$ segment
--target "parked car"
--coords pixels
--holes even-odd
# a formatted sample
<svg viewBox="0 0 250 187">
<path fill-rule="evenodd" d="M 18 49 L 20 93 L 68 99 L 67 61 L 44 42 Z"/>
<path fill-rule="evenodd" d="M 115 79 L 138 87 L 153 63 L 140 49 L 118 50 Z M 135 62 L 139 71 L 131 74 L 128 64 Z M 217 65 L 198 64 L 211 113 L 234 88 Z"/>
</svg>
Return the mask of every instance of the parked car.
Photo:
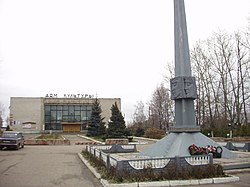
<svg viewBox="0 0 250 187">
<path fill-rule="evenodd" d="M 2 134 L 1 138 L 0 136 L 0 149 L 1 151 L 4 147 L 9 148 L 13 148 L 17 150 L 24 147 L 24 143 L 25 141 L 23 136 L 21 132 L 9 131 L 5 131 Z"/>
</svg>

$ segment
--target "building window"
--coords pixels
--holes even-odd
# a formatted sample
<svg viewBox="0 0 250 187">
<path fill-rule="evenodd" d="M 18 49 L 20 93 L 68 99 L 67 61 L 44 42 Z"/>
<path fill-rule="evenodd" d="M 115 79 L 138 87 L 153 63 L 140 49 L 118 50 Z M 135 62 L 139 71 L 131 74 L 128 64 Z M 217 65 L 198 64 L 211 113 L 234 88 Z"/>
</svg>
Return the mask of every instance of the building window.
<svg viewBox="0 0 250 187">
<path fill-rule="evenodd" d="M 57 111 L 62 111 L 62 106 L 60 105 L 57 106 Z"/>
<path fill-rule="evenodd" d="M 91 116 L 92 110 L 92 105 L 46 105 L 44 106 L 45 114 L 45 118 L 44 116 L 45 122 L 45 130 L 62 130 L 62 126 L 61 123 L 64 122 L 77 122 L 81 123 L 82 131 L 86 125 L 89 121 Z"/>
<path fill-rule="evenodd" d="M 68 111 L 68 105 L 64 105 L 63 108 L 64 111 Z"/>
<path fill-rule="evenodd" d="M 75 106 L 75 111 L 80 111 L 81 109 L 81 107 L 79 106 Z"/>
</svg>

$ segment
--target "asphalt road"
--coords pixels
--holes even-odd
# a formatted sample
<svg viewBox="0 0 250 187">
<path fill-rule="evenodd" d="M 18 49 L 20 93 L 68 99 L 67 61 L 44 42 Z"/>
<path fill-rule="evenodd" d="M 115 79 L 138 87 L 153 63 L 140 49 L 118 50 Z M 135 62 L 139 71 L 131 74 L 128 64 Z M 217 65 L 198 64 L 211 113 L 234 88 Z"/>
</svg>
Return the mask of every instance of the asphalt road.
<svg viewBox="0 0 250 187">
<path fill-rule="evenodd" d="M 74 136 L 70 136 L 66 138 L 71 138 L 73 142 L 71 146 L 25 146 L 24 148 L 17 151 L 15 150 L 6 150 L 0 151 L 0 187 L 54 187 L 58 186 L 63 187 L 98 187 L 102 186 L 101 184 L 81 161 L 78 157 L 77 153 L 81 152 L 83 146 L 78 145 L 74 145 L 74 141 L 78 141 L 78 138 Z"/>
</svg>

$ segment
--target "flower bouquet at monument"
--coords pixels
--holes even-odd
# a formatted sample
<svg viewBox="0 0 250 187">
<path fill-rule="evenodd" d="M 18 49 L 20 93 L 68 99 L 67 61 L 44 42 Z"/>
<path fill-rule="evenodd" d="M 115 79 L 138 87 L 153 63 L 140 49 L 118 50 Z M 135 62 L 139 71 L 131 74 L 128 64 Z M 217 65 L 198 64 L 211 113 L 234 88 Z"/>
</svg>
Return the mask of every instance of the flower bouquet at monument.
<svg viewBox="0 0 250 187">
<path fill-rule="evenodd" d="M 190 145 L 188 149 L 191 156 L 192 155 L 208 155 L 209 153 L 213 154 L 213 157 L 216 158 L 221 158 L 222 152 L 222 147 L 219 146 L 217 147 L 210 145 L 209 145 L 205 147 L 199 147 L 194 144 Z"/>
</svg>

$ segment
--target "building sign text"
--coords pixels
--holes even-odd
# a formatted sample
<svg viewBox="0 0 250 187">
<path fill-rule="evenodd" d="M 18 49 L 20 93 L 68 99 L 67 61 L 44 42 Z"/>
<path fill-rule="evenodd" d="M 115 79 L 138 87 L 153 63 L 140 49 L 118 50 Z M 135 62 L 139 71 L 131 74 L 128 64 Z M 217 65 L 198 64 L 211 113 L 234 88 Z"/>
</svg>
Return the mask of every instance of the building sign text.
<svg viewBox="0 0 250 187">
<path fill-rule="evenodd" d="M 44 97 L 48 98 L 70 98 L 74 99 L 83 98 L 94 98 L 94 95 L 92 94 L 63 94 L 63 97 L 59 97 L 58 94 L 46 94 L 47 95 Z"/>
</svg>

